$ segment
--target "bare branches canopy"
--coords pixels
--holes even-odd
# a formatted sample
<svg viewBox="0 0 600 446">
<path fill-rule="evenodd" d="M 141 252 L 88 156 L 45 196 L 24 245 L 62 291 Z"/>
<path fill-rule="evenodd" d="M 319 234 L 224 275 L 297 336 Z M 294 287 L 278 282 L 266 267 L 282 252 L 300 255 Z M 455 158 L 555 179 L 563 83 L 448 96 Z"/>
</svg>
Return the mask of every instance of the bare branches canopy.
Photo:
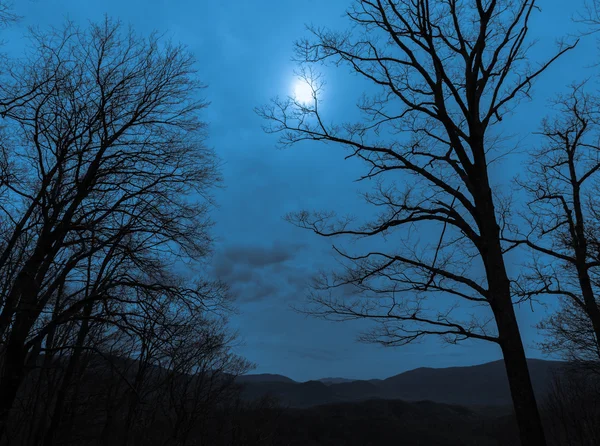
<svg viewBox="0 0 600 446">
<path fill-rule="evenodd" d="M 334 319 L 367 318 L 380 322 L 380 327 L 364 338 L 387 345 L 400 345 L 434 333 L 454 342 L 469 338 L 493 341 L 502 347 L 524 444 L 545 444 L 514 310 L 510 282 L 504 261 L 505 246 L 501 237 L 510 211 L 496 194 L 490 178 L 490 164 L 508 151 L 490 130 L 524 98 L 529 97 L 533 83 L 554 61 L 577 44 L 560 44 L 553 56 L 534 65 L 527 60 L 532 41 L 528 35 L 530 18 L 537 10 L 536 2 L 528 0 L 505 2 L 489 1 L 363 0 L 354 2 L 347 15 L 352 27 L 342 32 L 313 27 L 311 38 L 297 42 L 296 54 L 308 83 L 313 87 L 313 101 L 306 103 L 293 98 L 278 99 L 256 111 L 266 119 L 265 131 L 280 134 L 280 143 L 285 146 L 304 141 L 321 141 L 344 146 L 349 156 L 365 162 L 365 173 L 360 179 L 376 179 L 374 191 L 365 197 L 378 213 L 361 225 L 330 212 L 303 211 L 288 217 L 293 223 L 325 237 L 350 236 L 361 238 L 389 237 L 383 248 L 355 254 L 336 248 L 344 263 L 344 272 L 328 276 L 318 285 L 309 312 Z M 323 84 L 311 67 L 321 63 L 346 66 L 373 86 L 358 105 L 363 117 L 359 122 L 332 125 L 324 114 L 319 94 Z M 341 286 L 358 288 L 356 299 L 339 299 L 328 291 Z M 464 307 L 487 307 L 488 317 L 465 316 Z M 449 304 L 439 312 L 441 298 Z M 437 305 L 427 305 L 432 298 Z"/>
<path fill-rule="evenodd" d="M 208 105 L 200 99 L 203 86 L 197 79 L 194 58 L 182 47 L 161 39 L 157 33 L 145 38 L 109 19 L 83 30 L 72 24 L 58 30 L 33 35 L 35 50 L 4 77 L 0 90 L 3 122 L 0 198 L 0 338 L 2 342 L 2 373 L 0 381 L 0 413 L 4 423 L 22 379 L 38 354 L 54 355 L 60 329 L 76 322 L 84 332 L 96 330 L 121 330 L 137 335 L 148 317 L 161 325 L 165 337 L 174 337 L 191 319 L 200 322 L 216 311 L 227 310 L 226 287 L 202 277 L 199 267 L 210 248 L 208 211 L 211 204 L 210 189 L 220 181 L 216 157 L 204 144 L 205 128 L 199 113 Z"/>
</svg>

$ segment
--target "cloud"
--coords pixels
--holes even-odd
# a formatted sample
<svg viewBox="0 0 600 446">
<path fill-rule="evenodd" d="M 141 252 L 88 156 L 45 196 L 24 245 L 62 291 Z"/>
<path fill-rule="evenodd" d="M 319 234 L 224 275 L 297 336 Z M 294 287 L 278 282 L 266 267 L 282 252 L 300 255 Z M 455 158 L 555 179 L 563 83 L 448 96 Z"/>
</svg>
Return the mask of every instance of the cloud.
<svg viewBox="0 0 600 446">
<path fill-rule="evenodd" d="M 257 283 L 253 284 L 253 286 L 246 288 L 237 294 L 239 298 L 246 302 L 251 302 L 260 301 L 273 296 L 277 295 L 281 288 L 272 283 L 267 283 L 261 280 Z"/>
<path fill-rule="evenodd" d="M 286 243 L 277 241 L 268 246 L 256 245 L 230 245 L 218 250 L 213 260 L 213 271 L 216 276 L 227 283 L 239 302 L 246 303 L 259 301 L 270 298 L 284 299 L 290 295 L 297 295 L 300 290 L 309 279 L 311 273 L 297 263 L 298 255 L 306 246 L 298 243 Z"/>
<path fill-rule="evenodd" d="M 213 266 L 214 272 L 217 277 L 223 279 L 230 277 L 234 270 L 234 265 L 230 262 L 224 262 L 218 261 L 220 262 L 216 262 Z"/>
<path fill-rule="evenodd" d="M 299 251 L 306 245 L 295 243 L 286 244 L 276 240 L 272 245 L 267 247 L 258 245 L 246 245 L 228 246 L 222 251 L 220 262 L 230 265 L 245 265 L 258 268 L 282 263 L 292 259 L 296 256 Z"/>
</svg>

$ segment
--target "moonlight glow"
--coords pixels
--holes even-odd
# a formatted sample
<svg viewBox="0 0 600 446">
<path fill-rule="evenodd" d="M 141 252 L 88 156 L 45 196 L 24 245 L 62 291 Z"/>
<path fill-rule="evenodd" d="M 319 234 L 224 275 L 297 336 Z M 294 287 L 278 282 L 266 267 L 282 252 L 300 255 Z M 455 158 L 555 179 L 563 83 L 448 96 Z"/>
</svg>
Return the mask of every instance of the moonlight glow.
<svg viewBox="0 0 600 446">
<path fill-rule="evenodd" d="M 293 92 L 294 94 L 294 99 L 301 103 L 310 103 L 314 100 L 313 95 L 313 91 L 310 85 L 303 79 L 297 79 L 294 84 Z"/>
</svg>

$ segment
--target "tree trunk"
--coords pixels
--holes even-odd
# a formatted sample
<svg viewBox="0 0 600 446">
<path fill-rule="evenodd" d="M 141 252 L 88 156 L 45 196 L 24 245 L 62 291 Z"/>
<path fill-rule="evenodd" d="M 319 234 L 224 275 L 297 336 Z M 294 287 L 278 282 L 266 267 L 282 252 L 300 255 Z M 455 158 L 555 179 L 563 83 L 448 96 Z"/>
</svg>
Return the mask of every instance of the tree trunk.
<svg viewBox="0 0 600 446">
<path fill-rule="evenodd" d="M 62 382 L 56 398 L 56 402 L 51 417 L 50 424 L 44 438 L 44 446 L 50 446 L 55 444 L 55 436 L 60 425 L 69 388 L 70 387 L 83 350 L 84 344 L 89 331 L 89 320 L 92 310 L 92 302 L 88 302 L 84 308 L 83 319 L 77 337 L 72 356 L 70 357 L 67 368 L 64 374 Z"/>
<path fill-rule="evenodd" d="M 546 446 L 544 430 L 535 396 L 524 349 L 512 302 L 509 300 L 499 312 L 500 314 L 496 316 L 506 371 L 522 446 Z"/>
<path fill-rule="evenodd" d="M 483 140 L 480 141 L 480 149 L 474 152 L 482 154 L 475 166 L 480 175 L 474 178 L 473 184 L 478 184 L 477 192 L 474 197 L 480 214 L 479 226 L 481 234 L 479 249 L 485 268 L 489 292 L 488 299 L 497 325 L 499 342 L 502 352 L 522 446 L 546 446 L 545 435 L 532 384 L 524 348 L 512 301 L 511 286 L 506 267 L 501 242 L 501 234 L 494 205 L 494 200 L 487 173 L 487 163 L 483 149 Z"/>
<path fill-rule="evenodd" d="M 4 352 L 2 372 L 0 379 L 0 441 L 4 438 L 7 428 L 7 424 L 11 409 L 18 393 L 19 388 L 24 378 L 25 372 L 25 368 L 26 352 L 22 344 L 13 340 L 9 340 Z"/>
<path fill-rule="evenodd" d="M 492 245 L 492 254 L 487 257 L 488 282 L 491 293 L 490 302 L 495 318 L 498 330 L 499 342 L 502 352 L 522 446 L 546 446 L 545 435 L 532 384 L 524 348 L 511 296 L 510 283 L 506 270 L 499 241 Z"/>
<path fill-rule="evenodd" d="M 35 253 L 29 260 L 18 275 L 5 303 L 4 308 L 0 315 L 0 338 L 6 336 L 7 340 L 2 360 L 2 369 L 0 373 L 0 440 L 6 431 L 6 425 L 11 409 L 27 370 L 26 366 L 28 349 L 25 344 L 30 331 L 42 310 L 36 300 L 39 291 L 40 253 Z M 12 308 L 11 302 L 19 302 L 18 308 Z M 10 322 L 15 314 L 14 322 L 11 326 Z"/>
<path fill-rule="evenodd" d="M 598 348 L 598 355 L 600 359 L 600 308 L 596 300 L 587 268 L 584 266 L 578 265 L 578 273 L 580 285 L 585 306 L 585 311 L 588 316 L 592 326 L 596 340 L 596 345 Z"/>
</svg>

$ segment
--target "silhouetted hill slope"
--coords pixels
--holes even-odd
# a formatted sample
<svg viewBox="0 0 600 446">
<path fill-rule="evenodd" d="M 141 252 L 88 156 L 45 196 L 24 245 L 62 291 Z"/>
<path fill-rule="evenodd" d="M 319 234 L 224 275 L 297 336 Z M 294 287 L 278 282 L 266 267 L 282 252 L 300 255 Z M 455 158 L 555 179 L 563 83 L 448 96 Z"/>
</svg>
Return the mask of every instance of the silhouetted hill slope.
<svg viewBox="0 0 600 446">
<path fill-rule="evenodd" d="M 325 383 L 318 381 L 303 383 L 281 380 L 277 382 L 245 382 L 244 398 L 253 399 L 269 394 L 276 397 L 285 405 L 292 407 L 306 407 L 329 403 L 362 401 L 375 398 L 382 399 L 396 399 L 408 401 L 417 401 L 428 400 L 440 403 L 476 406 L 490 406 L 511 405 L 511 399 L 504 364 L 502 360 L 474 366 L 443 368 L 421 368 L 405 372 L 383 380 L 362 380 Z M 562 362 L 530 359 L 529 365 L 535 391 L 540 398 L 545 395 L 553 372 L 561 367 Z"/>
<path fill-rule="evenodd" d="M 361 395 L 360 400 L 374 398 L 382 397 L 382 389 L 376 384 L 360 380 L 358 381 L 354 381 L 329 385 L 333 391 L 344 400 L 347 401 L 359 400 L 358 395 Z"/>
<path fill-rule="evenodd" d="M 330 377 L 326 378 L 322 378 L 317 380 L 326 384 L 336 384 L 352 382 L 358 380 L 335 377 L 337 378 Z"/>
<path fill-rule="evenodd" d="M 237 381 L 241 383 L 255 383 L 276 382 L 297 383 L 297 382 L 285 376 L 277 374 L 248 374 L 237 377 Z"/>
<path fill-rule="evenodd" d="M 286 442 L 277 443 L 292 446 L 340 445 L 357 446 L 400 444 L 404 446 L 423 446 L 427 445 L 444 446 L 505 446 L 517 444 L 518 439 L 515 423 L 513 417 L 501 417 L 487 416 L 480 413 L 463 407 L 430 402 L 408 402 L 396 400 L 368 400 L 362 402 L 330 404 L 302 409 L 289 409 L 282 413 L 278 420 L 277 437 Z"/>
<path fill-rule="evenodd" d="M 272 382 L 260 382 L 244 383 L 243 394 L 243 398 L 247 400 L 256 400 L 267 395 L 273 396 L 285 406 L 298 407 L 307 407 L 334 402 L 342 401 L 338 395 L 330 389 L 332 387 L 318 381 L 309 381 L 304 383 Z"/>
<path fill-rule="evenodd" d="M 442 403 L 468 405 L 502 405 L 511 403 L 509 388 L 503 361 L 496 361 L 489 363 L 467 367 L 455 367 L 439 369 L 431 368 L 421 368 L 413 370 L 385 379 L 380 385 L 386 394 L 392 395 L 396 398 L 412 401 L 421 400 L 430 400 Z M 530 359 L 528 363 L 535 392 L 540 396 L 545 394 L 553 371 L 558 369 L 563 363 L 559 362 Z"/>
</svg>

